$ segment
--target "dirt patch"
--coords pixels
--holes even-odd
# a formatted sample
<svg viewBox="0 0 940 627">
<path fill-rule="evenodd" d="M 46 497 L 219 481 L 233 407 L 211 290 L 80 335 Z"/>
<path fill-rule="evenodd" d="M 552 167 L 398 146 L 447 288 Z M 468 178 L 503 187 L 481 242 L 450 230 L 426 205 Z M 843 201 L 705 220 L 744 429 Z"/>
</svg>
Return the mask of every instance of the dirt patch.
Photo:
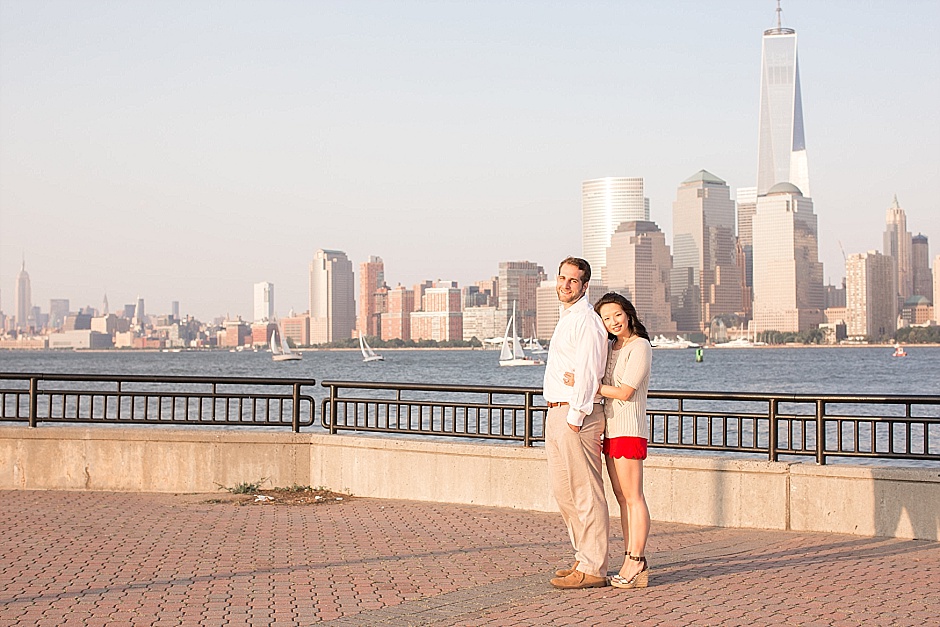
<svg viewBox="0 0 940 627">
<path fill-rule="evenodd" d="M 286 488 L 260 489 L 251 493 L 239 494 L 223 494 L 216 498 L 206 499 L 204 503 L 230 503 L 242 506 L 249 505 L 315 505 L 338 504 L 347 502 L 353 498 L 350 494 L 335 492 L 326 488 L 296 487 Z"/>
</svg>

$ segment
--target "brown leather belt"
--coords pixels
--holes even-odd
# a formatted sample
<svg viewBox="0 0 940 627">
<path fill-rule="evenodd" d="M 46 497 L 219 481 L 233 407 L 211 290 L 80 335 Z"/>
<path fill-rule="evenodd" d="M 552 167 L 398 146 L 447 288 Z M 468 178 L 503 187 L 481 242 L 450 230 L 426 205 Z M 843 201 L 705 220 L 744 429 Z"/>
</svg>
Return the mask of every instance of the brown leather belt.
<svg viewBox="0 0 940 627">
<path fill-rule="evenodd" d="M 554 408 L 556 407 L 569 405 L 569 403 L 567 402 L 559 402 L 555 403 L 551 402 L 547 402 L 547 407 L 550 408 Z"/>
</svg>

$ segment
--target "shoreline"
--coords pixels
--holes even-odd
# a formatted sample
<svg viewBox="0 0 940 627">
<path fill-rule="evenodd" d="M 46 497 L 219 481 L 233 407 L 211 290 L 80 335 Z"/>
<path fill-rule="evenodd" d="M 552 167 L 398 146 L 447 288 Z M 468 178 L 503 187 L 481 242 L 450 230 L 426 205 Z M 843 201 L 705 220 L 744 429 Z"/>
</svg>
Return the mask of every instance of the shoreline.
<svg viewBox="0 0 940 627">
<path fill-rule="evenodd" d="M 165 353 L 169 354 L 190 353 L 225 353 L 234 352 L 227 348 L 184 348 L 180 350 L 150 349 L 72 349 L 24 348 L 2 347 L 0 352 L 63 353 L 112 354 L 144 354 Z M 736 346 L 704 345 L 702 349 L 713 350 L 821 349 L 829 348 L 842 349 L 894 349 L 895 343 L 876 344 L 792 344 L 749 346 Z M 410 351 L 468 351 L 499 352 L 497 348 L 490 349 L 467 347 L 376 347 L 376 351 L 387 352 Z M 360 352 L 360 348 L 328 348 L 303 347 L 292 349 L 298 353 L 314 352 Z M 940 344 L 932 343 L 902 343 L 898 345 L 908 348 L 929 348 L 940 349 Z M 693 348 L 654 348 L 654 350 L 665 351 L 686 351 L 695 352 Z M 270 353 L 267 349 L 257 351 L 246 349 L 235 353 Z"/>
</svg>

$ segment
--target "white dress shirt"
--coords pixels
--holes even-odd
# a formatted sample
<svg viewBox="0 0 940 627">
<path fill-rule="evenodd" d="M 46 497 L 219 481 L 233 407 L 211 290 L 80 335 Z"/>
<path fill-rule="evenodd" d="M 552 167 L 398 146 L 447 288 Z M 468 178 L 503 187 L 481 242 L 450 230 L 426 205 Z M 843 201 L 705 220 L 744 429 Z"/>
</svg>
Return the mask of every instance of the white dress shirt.
<svg viewBox="0 0 940 627">
<path fill-rule="evenodd" d="M 601 397 L 596 394 L 605 371 L 607 352 L 607 332 L 600 318 L 589 304 L 586 295 L 562 312 L 551 339 L 543 384 L 543 396 L 549 403 L 569 402 L 567 421 L 570 425 L 581 426 L 586 415 L 592 413 L 594 402 L 600 402 Z M 575 376 L 574 386 L 564 385 L 564 372 L 573 372 Z"/>
</svg>

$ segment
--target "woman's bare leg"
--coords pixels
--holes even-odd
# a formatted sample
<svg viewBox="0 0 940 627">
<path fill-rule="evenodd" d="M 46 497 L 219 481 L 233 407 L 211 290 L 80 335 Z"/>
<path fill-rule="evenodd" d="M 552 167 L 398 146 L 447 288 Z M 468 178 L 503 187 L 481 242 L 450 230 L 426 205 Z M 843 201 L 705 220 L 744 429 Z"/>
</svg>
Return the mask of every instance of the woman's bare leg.
<svg viewBox="0 0 940 627">
<path fill-rule="evenodd" d="M 644 556 L 650 527 L 650 515 L 643 491 L 643 460 L 620 458 L 607 458 L 607 465 L 613 489 L 621 509 L 621 514 L 627 551 L 634 556 Z M 642 562 L 626 559 L 619 575 L 629 580 L 644 567 Z"/>
</svg>

